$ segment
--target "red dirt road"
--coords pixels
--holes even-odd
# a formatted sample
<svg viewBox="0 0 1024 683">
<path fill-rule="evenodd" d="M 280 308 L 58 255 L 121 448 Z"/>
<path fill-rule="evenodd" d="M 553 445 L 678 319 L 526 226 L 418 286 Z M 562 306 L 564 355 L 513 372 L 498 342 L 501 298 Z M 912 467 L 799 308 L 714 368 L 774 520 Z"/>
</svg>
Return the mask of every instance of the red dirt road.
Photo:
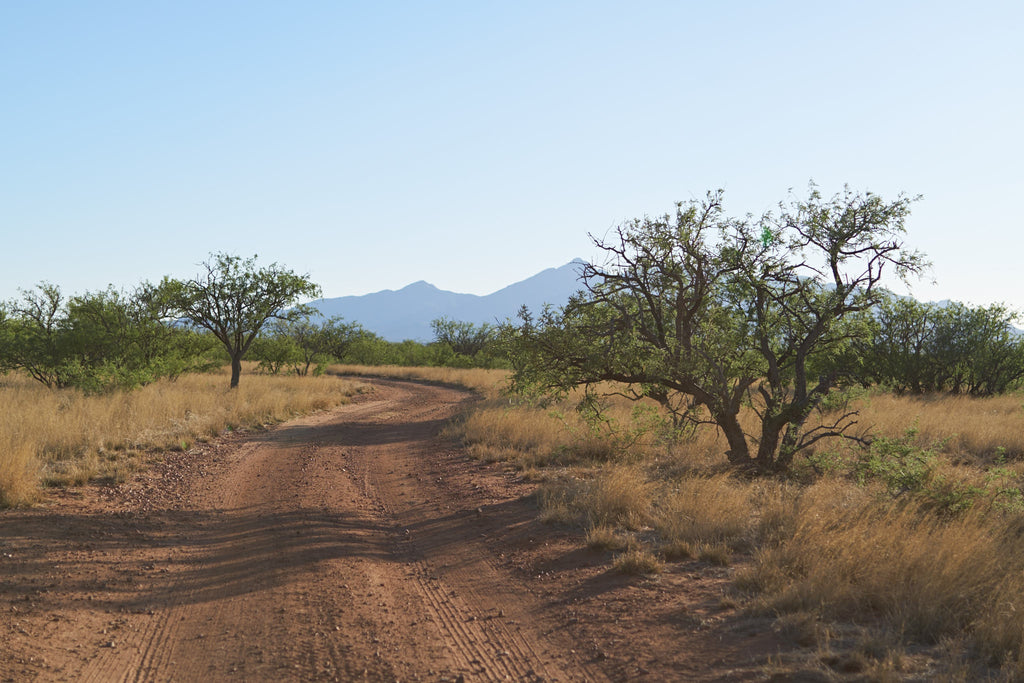
<svg viewBox="0 0 1024 683">
<path fill-rule="evenodd" d="M 724 659 L 739 661 L 769 645 L 746 635 L 725 649 L 712 633 L 696 635 L 702 625 L 713 624 L 722 581 L 705 573 L 650 581 L 609 575 L 606 555 L 583 550 L 536 521 L 536 508 L 516 474 L 468 460 L 458 449 L 436 437 L 441 427 L 472 396 L 451 388 L 372 379 L 374 390 L 354 403 L 258 433 L 236 436 L 173 455 L 131 484 L 60 493 L 39 509 L 0 512 L 0 681 L 185 681 L 374 680 L 555 681 L 745 679 L 757 677 L 757 667 L 722 668 Z"/>
</svg>

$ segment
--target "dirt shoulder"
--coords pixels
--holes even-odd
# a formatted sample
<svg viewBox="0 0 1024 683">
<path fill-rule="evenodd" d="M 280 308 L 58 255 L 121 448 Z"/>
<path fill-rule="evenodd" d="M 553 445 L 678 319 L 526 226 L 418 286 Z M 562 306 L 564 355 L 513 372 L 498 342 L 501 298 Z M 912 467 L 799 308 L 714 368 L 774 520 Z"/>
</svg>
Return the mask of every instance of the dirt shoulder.
<svg viewBox="0 0 1024 683">
<path fill-rule="evenodd" d="M 435 385 L 372 379 L 374 390 L 347 406 L 294 421 L 265 432 L 233 436 L 174 455 L 128 484 L 55 493 L 38 509 L 0 512 L 0 680 L 168 681 L 251 680 L 562 680 L 761 680 L 768 656 L 783 647 L 766 624 L 739 620 L 726 597 L 726 570 L 677 564 L 655 580 L 611 574 L 606 554 L 583 549 L 569 531 L 539 523 L 530 488 L 516 473 L 469 460 L 461 450 L 436 436 L 445 422 L 473 398 L 468 392 Z"/>
</svg>

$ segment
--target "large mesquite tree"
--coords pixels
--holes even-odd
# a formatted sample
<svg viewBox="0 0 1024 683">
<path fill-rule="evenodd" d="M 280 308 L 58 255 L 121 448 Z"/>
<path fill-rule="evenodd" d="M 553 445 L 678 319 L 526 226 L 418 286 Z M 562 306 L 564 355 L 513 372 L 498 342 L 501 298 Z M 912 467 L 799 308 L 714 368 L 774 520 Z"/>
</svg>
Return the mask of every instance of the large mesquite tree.
<svg viewBox="0 0 1024 683">
<path fill-rule="evenodd" d="M 241 370 L 241 361 L 266 323 L 271 320 L 295 321 L 306 317 L 313 311 L 306 305 L 296 305 L 301 298 L 314 298 L 320 294 L 320 288 L 311 282 L 308 275 L 300 275 L 274 264 L 258 269 L 255 256 L 247 259 L 219 252 L 202 264 L 204 271 L 192 279 L 184 281 L 165 279 L 162 285 L 170 300 L 183 317 L 195 325 L 210 331 L 225 347 L 231 360 L 231 388 L 238 387 Z"/>
<path fill-rule="evenodd" d="M 901 239 L 912 199 L 902 196 L 889 203 L 872 194 L 845 192 L 825 200 L 813 186 L 807 200 L 787 203 L 761 217 L 730 218 L 724 213 L 721 191 L 708 194 L 705 200 L 677 204 L 675 215 L 638 219 L 621 226 L 609 239 L 593 239 L 607 257 L 603 263 L 586 264 L 581 274 L 585 289 L 560 311 L 546 310 L 536 321 L 528 315 L 510 337 L 514 388 L 554 393 L 613 381 L 628 397 L 655 399 L 680 422 L 713 423 L 728 441 L 727 458 L 736 466 L 772 471 L 787 470 L 795 453 L 822 438 L 844 434 L 855 422 L 849 411 L 830 422 L 807 427 L 809 415 L 843 383 L 858 360 L 850 343 L 869 333 L 868 318 L 881 297 L 880 282 L 888 271 L 903 279 L 927 266 L 919 253 L 905 250 Z M 744 405 L 757 412 L 759 427 L 746 432 L 739 416 Z"/>
</svg>

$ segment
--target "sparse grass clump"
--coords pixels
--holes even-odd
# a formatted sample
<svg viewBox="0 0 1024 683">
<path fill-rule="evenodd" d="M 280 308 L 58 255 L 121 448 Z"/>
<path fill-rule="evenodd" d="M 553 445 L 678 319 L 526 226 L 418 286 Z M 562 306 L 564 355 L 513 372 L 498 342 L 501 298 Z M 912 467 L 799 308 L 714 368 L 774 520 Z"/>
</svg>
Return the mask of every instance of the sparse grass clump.
<svg viewBox="0 0 1024 683">
<path fill-rule="evenodd" d="M 593 526 L 587 533 L 586 538 L 586 546 L 594 550 L 608 550 L 617 551 L 626 549 L 629 544 L 629 540 L 617 531 L 614 527 L 606 525 Z"/>
<path fill-rule="evenodd" d="M 619 573 L 629 575 L 642 575 L 657 574 L 662 571 L 662 564 L 655 554 L 642 549 L 632 549 L 622 553 L 613 560 L 613 569 Z"/>
<path fill-rule="evenodd" d="M 731 563 L 732 555 L 728 546 L 722 542 L 717 544 L 702 544 L 698 549 L 697 554 L 697 559 L 718 566 L 727 566 Z"/>
<path fill-rule="evenodd" d="M 631 529 L 637 529 L 647 524 L 651 517 L 650 484 L 641 470 L 627 466 L 607 467 L 588 478 L 573 476 L 546 482 L 538 491 L 542 517 L 549 521 L 562 521 L 576 523 L 592 528 L 598 527 Z"/>
<path fill-rule="evenodd" d="M 728 475 L 719 474 L 708 477 L 690 477 L 668 483 L 658 494 L 654 526 L 662 538 L 669 542 L 674 542 L 723 544 L 738 548 L 748 545 L 753 523 L 753 509 L 751 497 L 751 484 L 736 481 Z"/>
</svg>

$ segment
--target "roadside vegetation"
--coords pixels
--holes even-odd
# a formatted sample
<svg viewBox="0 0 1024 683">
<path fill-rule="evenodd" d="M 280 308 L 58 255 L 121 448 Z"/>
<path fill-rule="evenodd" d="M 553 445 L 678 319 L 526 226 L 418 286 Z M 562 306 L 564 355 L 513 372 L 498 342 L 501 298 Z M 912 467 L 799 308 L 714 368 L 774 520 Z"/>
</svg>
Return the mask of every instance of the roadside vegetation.
<svg viewBox="0 0 1024 683">
<path fill-rule="evenodd" d="M 253 259 L 214 253 L 191 280 L 166 277 L 158 284 L 144 283 L 130 291 L 106 290 L 69 296 L 53 285 L 43 282 L 0 305 L 0 426 L 0 508 L 31 504 L 40 499 L 43 487 L 82 485 L 90 481 L 121 482 L 162 451 L 187 449 L 192 444 L 233 429 L 257 427 L 344 402 L 362 386 L 356 381 L 322 376 L 330 364 L 341 361 L 373 367 L 402 364 L 448 372 L 450 367 L 491 367 L 502 364 L 493 327 L 441 319 L 434 322 L 436 337 L 432 342 L 388 342 L 352 322 L 336 318 L 326 320 L 298 299 L 316 296 L 320 289 L 305 276 L 274 264 L 262 268 Z"/>
<path fill-rule="evenodd" d="M 676 214 L 632 221 L 598 244 L 608 259 L 584 268 L 584 290 L 564 308 L 524 314 L 498 332 L 510 366 L 507 389 L 475 379 L 488 398 L 448 428 L 476 459 L 508 465 L 536 484 L 540 519 L 578 532 L 580 543 L 607 555 L 609 571 L 638 575 L 726 568 L 733 592 L 722 599 L 753 619 L 770 616 L 777 631 L 801 647 L 793 661 L 775 661 L 775 674 L 815 667 L 826 678 L 989 680 L 1024 680 L 1024 488 L 1024 339 L 1011 328 L 1017 316 L 1003 306 L 927 305 L 894 296 L 883 288 L 885 273 L 911 277 L 927 268 L 923 256 L 902 246 L 903 222 L 913 201 L 848 192 L 825 200 L 813 188 L 810 196 L 757 219 L 725 216 L 720 193 L 677 208 Z M 404 369 L 402 376 L 423 377 L 425 371 Z"/>
<path fill-rule="evenodd" d="M 754 476 L 735 470 L 723 453 L 728 443 L 715 427 L 704 425 L 680 439 L 651 403 L 639 405 L 623 398 L 608 400 L 599 418 L 576 410 L 583 392 L 544 405 L 491 390 L 487 398 L 449 427 L 449 435 L 463 443 L 472 457 L 513 467 L 536 485 L 540 519 L 578 532 L 580 543 L 607 555 L 610 571 L 651 575 L 677 566 L 680 571 L 701 571 L 701 567 L 727 567 L 733 579 L 733 593 L 725 598 L 750 616 L 775 616 L 777 630 L 793 638 L 827 674 L 873 672 L 884 679 L 931 673 L 946 680 L 1021 680 L 1024 642 L 1024 534 L 1023 395 L 1016 393 L 986 398 L 958 396 L 899 397 L 887 392 L 866 392 L 852 403 L 863 423 L 874 425 L 871 447 L 837 439 L 802 456 L 787 475 Z M 745 411 L 743 419 L 756 424 L 757 414 Z M 422 377 L 419 371 L 405 370 L 403 376 Z"/>
<path fill-rule="evenodd" d="M 1024 421 L 1024 340 L 1011 326 L 1017 315 L 1001 306 L 923 305 L 893 296 L 883 288 L 886 274 L 910 279 L 928 267 L 922 255 L 903 247 L 903 223 L 913 200 L 845 192 L 825 200 L 812 186 L 810 195 L 757 218 L 725 215 L 721 192 L 677 207 L 676 214 L 632 220 L 595 244 L 607 258 L 583 268 L 583 290 L 562 309 L 522 313 L 519 324 L 503 329 L 511 364 L 509 395 L 481 406 L 452 429 L 474 456 L 509 463 L 537 483 L 541 519 L 578 528 L 581 543 L 608 554 L 611 571 L 655 575 L 683 562 L 689 571 L 725 566 L 732 576 L 733 601 L 746 615 L 775 617 L 775 629 L 793 639 L 826 679 L 850 674 L 875 679 L 1024 680 Z"/>
<path fill-rule="evenodd" d="M 346 402 L 361 389 L 357 382 L 327 377 L 313 383 L 297 377 L 272 377 L 253 375 L 238 390 L 227 391 L 227 368 L 213 373 L 183 375 L 174 381 L 162 379 L 137 390 L 89 394 L 73 388 L 53 390 L 14 372 L 0 378 L 0 403 L 6 407 L 0 414 L 0 507 L 27 505 L 39 499 L 41 487 L 74 486 L 97 480 L 119 484 L 166 450 L 188 450 L 192 445 L 234 430 L 260 428 L 309 412 L 326 409 Z"/>
</svg>

